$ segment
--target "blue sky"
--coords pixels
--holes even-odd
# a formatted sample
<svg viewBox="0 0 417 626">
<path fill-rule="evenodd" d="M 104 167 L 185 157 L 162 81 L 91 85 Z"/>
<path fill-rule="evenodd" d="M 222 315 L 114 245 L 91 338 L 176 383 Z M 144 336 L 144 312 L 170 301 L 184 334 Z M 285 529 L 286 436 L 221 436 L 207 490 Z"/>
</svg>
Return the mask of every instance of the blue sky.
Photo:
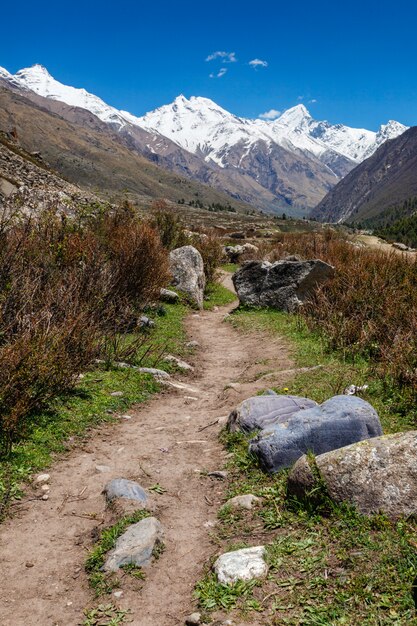
<svg viewBox="0 0 417 626">
<path fill-rule="evenodd" d="M 110 2 L 91 0 L 62 3 L 41 1 L 6 2 L 1 11 L 0 65 L 13 72 L 26 66 L 41 62 L 60 81 L 76 86 L 82 86 L 115 106 L 139 115 L 171 101 L 180 93 L 208 97 L 237 115 L 255 117 L 272 110 L 281 111 L 303 101 L 316 118 L 374 129 L 389 119 L 395 119 L 409 125 L 417 125 L 417 3 L 410 1 L 363 0 L 308 2 L 301 0 L 251 2 L 158 0 Z M 268 64 L 250 64 L 254 59 Z M 218 51 L 230 56 L 214 55 Z"/>
</svg>

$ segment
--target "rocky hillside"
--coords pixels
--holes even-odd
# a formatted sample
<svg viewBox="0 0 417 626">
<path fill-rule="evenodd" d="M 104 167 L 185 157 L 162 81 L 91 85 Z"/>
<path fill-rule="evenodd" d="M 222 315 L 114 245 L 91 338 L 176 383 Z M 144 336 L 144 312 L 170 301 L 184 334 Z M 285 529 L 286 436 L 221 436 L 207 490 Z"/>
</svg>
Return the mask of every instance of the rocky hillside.
<svg viewBox="0 0 417 626">
<path fill-rule="evenodd" d="M 388 141 L 378 148 L 374 154 L 359 165 L 334 187 L 312 212 L 312 216 L 322 221 L 329 222 L 362 222 L 366 220 L 374 219 L 390 207 L 397 205 L 417 195 L 417 127 L 412 127 L 398 137 Z"/>
<path fill-rule="evenodd" d="M 406 126 L 391 120 L 377 132 L 314 120 L 305 107 L 300 104 L 286 111 L 275 120 L 246 119 L 235 116 L 207 98 L 179 96 L 171 103 L 139 117 L 113 107 L 85 90 L 65 85 L 54 79 L 43 66 L 35 65 L 12 74 L 0 67 L 0 83 L 51 110 L 68 120 L 91 128 L 91 124 L 106 126 L 125 146 L 151 161 L 173 172 L 211 186 L 237 199 L 267 211 L 301 215 L 316 205 L 338 181 L 388 139 L 404 132 Z"/>
</svg>

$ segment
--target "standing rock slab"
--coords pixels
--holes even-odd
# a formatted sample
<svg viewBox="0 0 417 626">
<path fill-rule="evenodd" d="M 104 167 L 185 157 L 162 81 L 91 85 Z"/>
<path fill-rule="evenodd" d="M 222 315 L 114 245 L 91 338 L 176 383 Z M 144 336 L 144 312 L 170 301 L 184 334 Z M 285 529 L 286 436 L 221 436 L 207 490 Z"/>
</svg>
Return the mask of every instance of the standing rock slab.
<svg viewBox="0 0 417 626">
<path fill-rule="evenodd" d="M 220 583 L 227 584 L 232 584 L 239 580 L 249 580 L 262 578 L 266 576 L 268 571 L 268 567 L 264 559 L 265 550 L 265 546 L 257 546 L 246 548 L 226 553 L 220 556 L 214 564 L 214 569 Z"/>
<path fill-rule="evenodd" d="M 327 488 L 330 497 L 337 503 L 347 502 L 355 505 L 360 512 L 367 515 L 382 512 L 394 520 L 402 516 L 417 515 L 417 430 L 387 435 L 363 441 L 315 457 L 315 465 Z M 302 497 L 314 486 L 315 480 L 307 457 L 303 456 L 295 465 L 289 475 L 288 484 L 289 493 Z"/>
<path fill-rule="evenodd" d="M 256 396 L 248 398 L 238 405 L 230 414 L 228 420 L 228 428 L 231 432 L 242 431 L 248 433 L 252 432 L 256 430 L 261 430 L 286 421 L 295 413 L 301 410 L 317 406 L 317 403 L 307 398 L 289 395 L 278 395 L 273 392 L 260 396 Z"/>
<path fill-rule="evenodd" d="M 283 260 L 272 263 L 261 261 L 250 261 L 245 263 L 232 277 L 235 289 L 239 298 L 240 304 L 252 306 L 267 306 L 290 312 L 296 310 L 311 294 L 315 287 L 329 279 L 334 275 L 334 268 L 322 260 L 295 261 L 291 260 Z"/>
<path fill-rule="evenodd" d="M 105 495 L 107 500 L 110 501 L 119 498 L 123 498 L 136 501 L 145 504 L 147 501 L 148 497 L 144 489 L 139 484 L 134 481 L 122 478 L 117 478 L 108 482 L 105 486 L 103 492 Z"/>
<path fill-rule="evenodd" d="M 382 429 L 378 415 L 371 405 L 359 397 L 342 395 L 333 397 L 320 405 L 291 414 L 287 420 L 277 423 L 261 431 L 259 435 L 250 442 L 249 451 L 257 456 L 261 465 L 265 471 L 272 473 L 291 466 L 295 461 L 308 452 L 316 454 L 322 454 L 359 441 L 382 435 Z"/>
<path fill-rule="evenodd" d="M 135 524 L 131 525 L 118 539 L 114 549 L 109 552 L 108 557 L 102 569 L 108 572 L 115 572 L 124 565 L 133 564 L 138 567 L 148 567 L 152 558 L 154 548 L 162 543 L 163 533 L 162 527 L 159 521 L 153 517 L 148 517 Z"/>
<path fill-rule="evenodd" d="M 171 251 L 169 256 L 170 268 L 173 278 L 172 282 L 173 286 L 188 296 L 189 300 L 201 310 L 203 307 L 203 301 L 205 282 L 204 266 L 202 257 L 199 251 L 192 246 L 188 245 Z"/>
</svg>

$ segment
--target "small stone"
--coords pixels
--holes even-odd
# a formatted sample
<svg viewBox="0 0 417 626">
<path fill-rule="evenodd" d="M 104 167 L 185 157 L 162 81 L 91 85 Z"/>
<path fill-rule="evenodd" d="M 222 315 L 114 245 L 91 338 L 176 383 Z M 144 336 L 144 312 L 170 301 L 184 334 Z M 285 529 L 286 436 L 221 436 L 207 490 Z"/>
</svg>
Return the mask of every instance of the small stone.
<svg viewBox="0 0 417 626">
<path fill-rule="evenodd" d="M 208 475 L 210 477 L 216 478 L 220 480 L 224 480 L 226 479 L 228 475 L 227 471 L 211 471 L 213 472 L 209 472 Z"/>
<path fill-rule="evenodd" d="M 230 499 L 226 502 L 225 506 L 229 506 L 235 509 L 242 509 L 251 510 L 256 506 L 262 504 L 262 498 L 257 497 L 252 494 L 245 494 L 243 495 L 239 495 L 234 497 Z"/>
<path fill-rule="evenodd" d="M 48 482 L 50 479 L 50 475 L 45 473 L 37 476 L 36 480 L 35 478 L 35 483 L 38 484 L 42 484 Z"/>
<path fill-rule="evenodd" d="M 176 303 L 179 299 L 179 295 L 175 292 L 174 291 L 163 288 L 160 291 L 160 297 L 162 301 L 169 303 Z"/>
<path fill-rule="evenodd" d="M 121 391 L 114 391 L 116 392 L 112 392 L 109 394 L 113 397 L 123 397 L 124 393 Z"/>
<path fill-rule="evenodd" d="M 114 597 L 117 599 L 119 599 L 123 597 L 123 595 L 124 595 L 122 590 L 118 590 L 118 591 L 113 592 Z"/>
<path fill-rule="evenodd" d="M 25 565 L 27 568 L 30 568 L 34 567 L 34 563 L 32 562 L 26 562 Z"/>
<path fill-rule="evenodd" d="M 111 471 L 111 468 L 107 465 L 97 465 L 96 464 L 95 469 L 98 473 L 106 473 Z"/>
<path fill-rule="evenodd" d="M 44 501 L 47 501 L 49 499 L 49 495 L 48 494 L 44 494 L 41 499 Z"/>
<path fill-rule="evenodd" d="M 232 382 L 231 382 L 227 384 L 226 385 L 224 388 L 225 390 L 230 389 L 237 391 L 238 391 L 241 386 L 240 383 Z"/>
<path fill-rule="evenodd" d="M 142 373 L 153 375 L 155 378 L 168 379 L 170 378 L 170 376 L 166 371 L 155 368 L 140 367 L 136 370 Z"/>
<path fill-rule="evenodd" d="M 194 368 L 191 365 L 184 361 L 178 358 L 173 355 L 167 355 L 164 357 L 164 361 L 170 363 L 174 364 L 178 369 L 185 371 L 193 371 Z"/>
<path fill-rule="evenodd" d="M 50 490 L 50 486 L 47 484 L 43 484 L 41 488 L 42 491 L 47 492 Z"/>
<path fill-rule="evenodd" d="M 246 548 L 239 550 L 226 553 L 220 556 L 214 564 L 214 569 L 220 583 L 225 584 L 232 584 L 239 580 L 250 580 L 265 577 L 268 571 L 268 567 L 264 559 L 265 550 L 265 546 L 254 546 L 256 547 Z"/>
<path fill-rule="evenodd" d="M 227 416 L 222 416 L 218 418 L 218 425 L 222 427 L 225 427 L 228 421 L 228 416 L 226 415 Z"/>
<path fill-rule="evenodd" d="M 124 498 L 140 502 L 144 504 L 147 500 L 147 495 L 144 489 L 139 484 L 134 481 L 121 478 L 115 478 L 107 483 L 103 491 L 108 501 L 118 498 Z"/>
<path fill-rule="evenodd" d="M 127 420 L 133 419 L 131 418 L 133 417 L 127 414 L 123 415 L 122 414 L 121 418 Z"/>
<path fill-rule="evenodd" d="M 195 612 L 187 617 L 185 621 L 186 626 L 199 626 L 201 623 L 201 615 L 199 612 Z"/>
<path fill-rule="evenodd" d="M 190 349 L 195 349 L 200 347 L 199 341 L 193 340 L 186 343 L 185 346 Z"/>
</svg>

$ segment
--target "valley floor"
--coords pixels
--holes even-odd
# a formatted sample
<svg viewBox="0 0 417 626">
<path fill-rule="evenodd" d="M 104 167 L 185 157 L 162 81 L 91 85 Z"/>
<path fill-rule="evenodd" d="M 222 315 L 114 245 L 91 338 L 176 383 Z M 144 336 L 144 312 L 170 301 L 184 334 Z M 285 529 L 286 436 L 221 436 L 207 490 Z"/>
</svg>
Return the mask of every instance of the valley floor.
<svg viewBox="0 0 417 626">
<path fill-rule="evenodd" d="M 212 538 L 219 509 L 224 502 L 224 483 L 206 474 L 224 467 L 227 455 L 218 438 L 221 426 L 215 422 L 221 416 L 226 416 L 237 403 L 267 386 L 283 385 L 292 373 L 287 343 L 279 338 L 263 337 L 261 333 L 242 333 L 222 321 L 234 305 L 215 310 L 189 314 L 187 321 L 188 337 L 200 343 L 195 359 L 195 375 L 186 379 L 188 388 L 154 397 L 148 404 L 129 412 L 131 419 L 122 419 L 115 425 L 105 425 L 95 431 L 85 444 L 55 463 L 50 472 L 50 496 L 47 502 L 27 496 L 17 508 L 14 515 L 0 526 L 2 604 L 0 621 L 3 626 L 26 626 L 31 623 L 46 626 L 69 626 L 83 623 L 83 610 L 102 602 L 113 603 L 130 610 L 129 619 L 137 626 L 169 626 L 181 624 L 194 607 L 193 587 L 203 574 L 204 566 L 216 550 Z M 161 487 L 151 491 L 155 515 L 163 525 L 165 533 L 165 549 L 158 560 L 146 571 L 146 579 L 142 582 L 125 575 L 122 582 L 123 597 L 95 600 L 84 570 L 86 556 L 102 528 L 116 521 L 115 511 L 108 508 L 101 492 L 108 480 L 115 477 L 134 478 L 146 489 L 156 485 Z M 266 381 L 261 379 L 262 371 L 275 372 Z"/>
</svg>

